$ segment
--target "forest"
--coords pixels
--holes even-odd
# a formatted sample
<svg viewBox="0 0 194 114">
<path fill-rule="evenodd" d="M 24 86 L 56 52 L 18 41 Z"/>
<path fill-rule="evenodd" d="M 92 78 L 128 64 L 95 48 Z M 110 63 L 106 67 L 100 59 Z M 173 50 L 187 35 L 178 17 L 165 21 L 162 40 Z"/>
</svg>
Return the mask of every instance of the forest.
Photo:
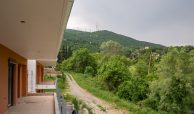
<svg viewBox="0 0 194 114">
<path fill-rule="evenodd" d="M 80 48 L 85 48 L 89 49 L 90 52 L 100 52 L 100 47 L 102 43 L 107 41 L 112 40 L 117 42 L 121 44 L 124 48 L 125 52 L 130 51 L 132 50 L 130 49 L 135 49 L 145 47 L 162 48 L 166 46 L 147 42 L 143 41 L 139 41 L 130 37 L 129 37 L 115 33 L 110 31 L 104 30 L 92 32 L 78 31 L 79 30 L 66 29 L 64 35 L 64 40 L 63 38 L 61 49 L 58 56 L 58 62 L 62 62 L 63 59 L 67 59 L 68 57 L 72 55 L 72 51 L 76 50 Z"/>
<path fill-rule="evenodd" d="M 150 46 L 132 47 L 124 45 L 117 41 L 113 40 L 109 40 L 101 43 L 98 47 L 99 51 L 90 50 L 93 48 L 79 48 L 72 50 L 69 56 L 63 58 L 58 56 L 60 60 L 58 62 L 57 68 L 64 72 L 73 72 L 83 74 L 88 77 L 98 82 L 98 86 L 104 90 L 114 94 L 128 103 L 132 103 L 139 107 L 143 109 L 144 107 L 157 113 L 178 114 L 194 114 L 194 46 L 181 46 L 169 47 L 159 46 L 159 48 L 156 46 Z M 134 110 L 129 109 L 130 112 Z M 66 53 L 68 50 L 66 47 Z"/>
</svg>

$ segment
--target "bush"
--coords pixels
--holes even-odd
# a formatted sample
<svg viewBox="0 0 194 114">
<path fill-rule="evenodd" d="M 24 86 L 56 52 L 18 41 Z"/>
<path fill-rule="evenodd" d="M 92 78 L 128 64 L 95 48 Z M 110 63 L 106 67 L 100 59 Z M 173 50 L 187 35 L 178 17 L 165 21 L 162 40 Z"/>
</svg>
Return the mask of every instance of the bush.
<svg viewBox="0 0 194 114">
<path fill-rule="evenodd" d="M 148 83 L 143 79 L 139 77 L 132 77 L 130 81 L 126 81 L 119 86 L 118 93 L 117 93 L 120 98 L 126 99 L 126 100 L 135 102 L 143 100 L 146 98 L 147 98 L 147 94 L 149 89 Z"/>
<path fill-rule="evenodd" d="M 112 91 L 116 92 L 118 88 L 119 85 L 130 78 L 130 72 L 128 71 L 128 67 L 126 65 L 123 61 L 123 60 L 122 56 L 114 56 L 112 57 L 102 65 L 98 71 L 98 73 L 100 77 L 100 78 L 106 87 L 111 91 Z"/>
<path fill-rule="evenodd" d="M 68 70 L 72 70 L 76 72 L 83 73 L 84 73 L 87 66 L 91 66 L 94 70 L 95 71 L 97 64 L 96 66 L 96 62 L 94 58 L 92 58 L 94 57 L 90 55 L 88 49 L 82 48 L 78 50 L 76 50 L 73 54 L 73 56 L 68 59 L 63 61 L 61 67 L 62 65 L 62 71 Z"/>
<path fill-rule="evenodd" d="M 189 55 L 182 50 L 180 51 L 174 49 L 170 51 L 161 59 L 160 66 L 159 65 L 158 75 L 159 75 L 158 79 L 152 82 L 150 86 L 151 93 L 150 94 L 148 100 L 146 100 L 145 104 L 156 110 L 160 110 L 169 112 L 173 114 L 193 114 L 194 112 L 194 92 L 193 94 L 194 87 L 192 86 L 193 82 L 191 79 L 193 79 L 193 71 L 194 69 L 190 61 L 190 59 Z"/>
<path fill-rule="evenodd" d="M 85 69 L 85 70 L 84 74 L 88 74 L 94 76 L 95 72 L 95 71 L 91 66 L 87 66 Z"/>
</svg>

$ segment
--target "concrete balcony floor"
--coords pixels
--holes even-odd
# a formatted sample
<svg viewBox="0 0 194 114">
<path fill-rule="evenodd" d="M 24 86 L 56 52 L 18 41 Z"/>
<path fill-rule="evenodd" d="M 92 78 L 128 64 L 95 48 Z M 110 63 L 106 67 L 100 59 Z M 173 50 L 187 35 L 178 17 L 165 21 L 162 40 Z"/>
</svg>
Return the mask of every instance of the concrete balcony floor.
<svg viewBox="0 0 194 114">
<path fill-rule="evenodd" d="M 54 96 L 52 95 L 48 95 L 44 96 L 29 96 L 21 98 L 19 100 L 16 106 L 14 106 L 10 107 L 6 113 L 4 114 L 55 114 L 55 113 Z"/>
</svg>

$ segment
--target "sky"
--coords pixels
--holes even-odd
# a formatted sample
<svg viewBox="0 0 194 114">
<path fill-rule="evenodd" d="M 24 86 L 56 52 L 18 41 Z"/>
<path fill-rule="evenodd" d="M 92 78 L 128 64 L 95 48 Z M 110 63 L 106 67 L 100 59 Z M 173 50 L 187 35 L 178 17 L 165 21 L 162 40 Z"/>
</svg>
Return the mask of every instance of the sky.
<svg viewBox="0 0 194 114">
<path fill-rule="evenodd" d="M 75 29 L 87 31 L 106 30 L 112 31 L 120 34 L 128 36 L 138 40 L 150 42 L 160 44 L 167 46 L 184 45 L 194 45 L 194 0 L 75 0 L 69 20 L 67 28 L 71 29 Z"/>
</svg>

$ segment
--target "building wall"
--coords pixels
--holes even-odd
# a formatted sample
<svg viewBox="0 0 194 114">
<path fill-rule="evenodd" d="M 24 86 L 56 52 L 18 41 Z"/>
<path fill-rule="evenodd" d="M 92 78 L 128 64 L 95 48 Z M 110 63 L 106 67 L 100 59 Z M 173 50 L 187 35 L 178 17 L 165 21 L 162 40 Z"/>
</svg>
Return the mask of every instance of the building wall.
<svg viewBox="0 0 194 114">
<path fill-rule="evenodd" d="M 43 82 L 44 80 L 44 66 L 38 62 L 36 64 L 36 83 L 39 84 Z M 43 90 L 37 90 L 36 92 L 41 93 L 39 92 L 43 92 Z"/>
<path fill-rule="evenodd" d="M 27 94 L 27 60 L 21 56 L 14 52 L 4 46 L 0 44 L 0 114 L 2 114 L 7 110 L 8 106 L 8 62 L 10 58 L 12 60 L 17 63 L 16 64 L 14 69 L 13 86 L 13 104 L 15 105 L 19 97 L 26 96 Z"/>
</svg>

